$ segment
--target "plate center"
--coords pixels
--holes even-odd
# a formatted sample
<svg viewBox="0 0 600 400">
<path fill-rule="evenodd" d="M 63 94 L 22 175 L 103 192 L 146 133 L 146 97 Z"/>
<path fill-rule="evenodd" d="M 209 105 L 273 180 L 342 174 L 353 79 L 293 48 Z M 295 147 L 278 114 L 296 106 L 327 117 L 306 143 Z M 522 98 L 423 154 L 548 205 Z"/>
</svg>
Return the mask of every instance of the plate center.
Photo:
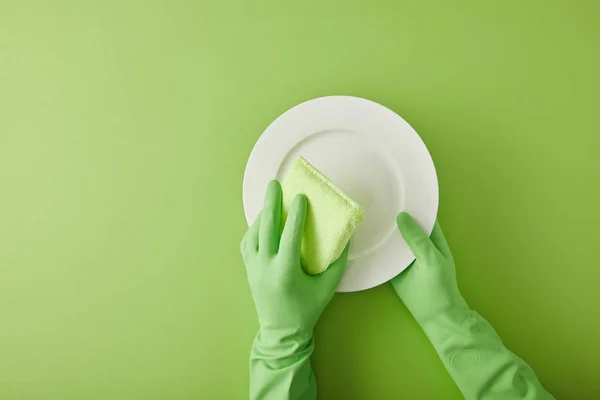
<svg viewBox="0 0 600 400">
<path fill-rule="evenodd" d="M 323 173 L 355 201 L 365 209 L 365 218 L 354 233 L 349 258 L 354 259 L 372 252 L 385 243 L 396 229 L 395 218 L 398 211 L 403 209 L 404 194 L 401 176 L 385 149 L 371 138 L 349 130 L 327 130 L 310 135 L 295 145 L 285 157 L 277 173 L 277 179 L 282 180 L 290 166 L 298 156 L 302 156 Z"/>
</svg>

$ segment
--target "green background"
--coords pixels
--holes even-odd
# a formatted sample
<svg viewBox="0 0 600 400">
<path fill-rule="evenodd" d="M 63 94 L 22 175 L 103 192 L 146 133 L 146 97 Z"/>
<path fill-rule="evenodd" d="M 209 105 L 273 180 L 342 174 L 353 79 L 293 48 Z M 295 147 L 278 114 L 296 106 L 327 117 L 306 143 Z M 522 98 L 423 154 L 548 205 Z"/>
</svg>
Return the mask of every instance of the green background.
<svg viewBox="0 0 600 400">
<path fill-rule="evenodd" d="M 197 1 L 0 1 L 0 397 L 4 399 L 234 399 L 248 397 L 248 353 L 258 325 L 237 245 L 246 229 L 241 200 L 242 178 L 247 157 L 259 135 L 273 119 L 295 104 L 322 95 L 347 94 L 370 98 L 396 111 L 414 126 L 430 149 L 438 170 L 441 196 L 440 218 L 456 258 L 460 287 L 471 305 L 492 322 L 508 346 L 531 364 L 546 387 L 560 399 L 598 399 L 600 346 L 598 234 L 600 194 L 599 74 L 600 2 L 582 0 L 489 2 L 476 0 L 247 2 Z M 321 399 L 455 399 L 462 398 L 436 354 L 389 284 L 363 292 L 337 295 L 317 326 L 314 364 Z"/>
</svg>

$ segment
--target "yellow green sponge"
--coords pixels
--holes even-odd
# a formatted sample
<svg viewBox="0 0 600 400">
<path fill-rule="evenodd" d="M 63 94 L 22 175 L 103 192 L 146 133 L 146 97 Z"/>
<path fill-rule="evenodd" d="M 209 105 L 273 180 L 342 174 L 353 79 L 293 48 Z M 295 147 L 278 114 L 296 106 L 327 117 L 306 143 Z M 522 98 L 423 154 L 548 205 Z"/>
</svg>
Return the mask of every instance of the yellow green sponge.
<svg viewBox="0 0 600 400">
<path fill-rule="evenodd" d="M 301 253 L 301 261 L 304 271 L 309 274 L 314 275 L 324 272 L 341 254 L 357 226 L 364 217 L 364 209 L 344 193 L 330 180 L 303 158 L 299 157 L 292 166 L 282 182 L 283 196 L 283 220 L 285 221 L 295 195 L 303 194 L 307 197 L 308 207 Z"/>
</svg>

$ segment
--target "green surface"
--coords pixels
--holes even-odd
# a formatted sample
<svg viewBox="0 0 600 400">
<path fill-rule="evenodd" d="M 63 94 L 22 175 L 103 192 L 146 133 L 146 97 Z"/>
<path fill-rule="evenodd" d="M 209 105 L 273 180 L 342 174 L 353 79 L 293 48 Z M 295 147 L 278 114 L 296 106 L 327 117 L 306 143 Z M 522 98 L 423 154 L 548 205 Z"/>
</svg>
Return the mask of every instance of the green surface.
<svg viewBox="0 0 600 400">
<path fill-rule="evenodd" d="M 124 1 L 84 2 L 0 0 L 0 397 L 4 399 L 233 399 L 248 396 L 248 353 L 258 326 L 238 246 L 246 228 L 241 203 L 241 182 L 247 156 L 259 135 L 276 116 L 301 101 L 328 94 L 351 94 L 375 100 L 398 112 L 416 128 L 430 149 L 439 172 L 441 196 L 440 218 L 456 260 L 460 288 L 470 304 L 491 322 L 509 347 L 529 362 L 544 385 L 559 399 L 593 399 L 600 391 L 596 362 L 600 357 L 600 320 L 593 315 L 600 300 L 597 247 L 600 195 L 599 74 L 600 4 L 592 1 L 408 1 L 272 2 Z M 314 366 L 322 399 L 460 399 L 460 394 L 423 334 L 388 284 L 365 292 L 337 295 L 317 328 Z"/>
</svg>

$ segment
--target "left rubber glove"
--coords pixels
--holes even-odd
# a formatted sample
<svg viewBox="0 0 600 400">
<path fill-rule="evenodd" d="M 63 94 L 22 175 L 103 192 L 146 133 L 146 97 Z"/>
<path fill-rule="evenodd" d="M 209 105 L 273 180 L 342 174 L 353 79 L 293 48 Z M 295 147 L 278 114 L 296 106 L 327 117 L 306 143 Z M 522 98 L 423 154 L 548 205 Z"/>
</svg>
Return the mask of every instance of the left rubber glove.
<svg viewBox="0 0 600 400">
<path fill-rule="evenodd" d="M 310 366 L 310 357 L 314 349 L 313 330 L 326 305 L 330 302 L 346 267 L 348 246 L 339 258 L 324 273 L 313 276 L 305 274 L 301 268 L 300 255 L 307 209 L 307 198 L 299 194 L 294 200 L 282 231 L 282 190 L 279 182 L 273 181 L 268 185 L 263 209 L 242 240 L 241 247 L 242 256 L 245 263 L 249 283 L 259 320 L 259 330 L 254 341 L 250 358 L 250 399 L 316 399 L 316 382 Z"/>
</svg>

